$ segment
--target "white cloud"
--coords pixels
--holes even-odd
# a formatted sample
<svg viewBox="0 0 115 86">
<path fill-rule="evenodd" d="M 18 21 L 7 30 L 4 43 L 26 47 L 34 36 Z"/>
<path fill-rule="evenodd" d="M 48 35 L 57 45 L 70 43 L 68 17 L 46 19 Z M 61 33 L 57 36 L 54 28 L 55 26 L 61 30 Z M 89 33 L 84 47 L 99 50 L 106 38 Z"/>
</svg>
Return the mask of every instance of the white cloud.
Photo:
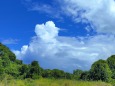
<svg viewBox="0 0 115 86">
<path fill-rule="evenodd" d="M 18 44 L 16 43 L 20 40 L 16 39 L 13 39 L 12 38 L 8 39 L 2 40 L 2 43 L 5 44 Z"/>
<path fill-rule="evenodd" d="M 79 22 L 90 23 L 92 25 L 93 29 L 97 31 L 99 33 L 107 33 L 111 34 L 109 33 L 115 34 L 115 23 L 114 25 L 115 19 L 115 1 L 113 0 L 55 0 L 50 4 L 46 4 L 38 2 L 34 2 L 34 0 L 31 0 L 30 2 L 31 4 L 29 8 L 30 9 L 34 11 L 38 11 L 40 14 L 41 12 L 52 15 L 49 17 L 53 17 L 63 19 L 62 16 L 65 15 L 70 16 L 75 22 Z"/>
<path fill-rule="evenodd" d="M 51 6 L 46 4 L 34 4 L 31 8 L 31 10 L 36 11 L 44 12 L 50 14 L 52 14 L 52 10 L 53 10 Z"/>
<path fill-rule="evenodd" d="M 91 37 L 80 37 L 74 38 L 76 37 L 70 37 L 60 36 L 58 35 L 60 28 L 56 27 L 54 23 L 55 22 L 49 21 L 44 24 L 37 24 L 35 30 L 36 36 L 34 36 L 31 40 L 31 42 L 27 45 L 22 46 L 21 50 L 14 50 L 15 55 L 16 53 L 17 58 L 22 60 L 26 63 L 30 62 L 33 60 L 38 60 L 40 64 L 43 68 L 52 68 L 50 69 L 57 68 L 62 69 L 66 71 L 72 72 L 73 69 L 77 69 L 79 68 L 85 70 L 85 69 L 89 69 L 92 63 L 97 60 L 100 59 L 105 59 L 109 56 L 113 54 L 115 54 L 115 47 L 114 49 L 115 43 L 115 37 L 112 35 L 99 35 Z"/>
<path fill-rule="evenodd" d="M 62 9 L 66 15 L 67 15 L 72 17 L 74 21 L 78 22 L 82 22 L 80 21 L 92 24 L 94 28 L 92 29 L 94 29 L 99 33 L 111 33 L 115 34 L 115 23 L 114 25 L 115 19 L 115 1 L 113 0 L 61 0 L 62 8 Z"/>
<path fill-rule="evenodd" d="M 37 1 L 36 3 L 34 0 L 30 0 L 30 1 L 27 0 L 27 1 L 25 1 L 26 4 L 29 11 L 37 11 L 39 13 L 47 14 L 47 16 L 49 16 L 50 18 L 58 18 L 58 19 L 62 20 L 63 18 L 61 17 L 61 10 L 59 10 L 60 9 L 59 3 L 56 3 L 57 1 L 52 1 L 50 2 L 51 4 L 48 4 L 48 3 L 44 3 L 42 1 Z M 55 2 L 56 4 L 54 4 Z M 52 4 L 52 5 L 51 5 Z"/>
</svg>

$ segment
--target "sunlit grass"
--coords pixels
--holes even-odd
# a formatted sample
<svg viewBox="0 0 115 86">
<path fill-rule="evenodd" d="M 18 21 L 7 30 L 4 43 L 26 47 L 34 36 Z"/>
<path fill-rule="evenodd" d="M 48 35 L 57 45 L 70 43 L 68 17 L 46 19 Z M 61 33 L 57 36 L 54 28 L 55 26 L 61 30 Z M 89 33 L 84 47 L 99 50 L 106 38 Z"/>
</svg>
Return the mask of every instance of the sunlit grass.
<svg viewBox="0 0 115 86">
<path fill-rule="evenodd" d="M 59 79 L 61 80 L 47 79 L 43 79 L 35 80 L 28 79 L 24 80 L 6 80 L 8 81 L 4 80 L 0 82 L 0 86 L 111 86 L 113 85 L 104 82 L 98 81 L 98 82 L 84 81 L 79 81 L 71 80 L 67 80 Z"/>
</svg>

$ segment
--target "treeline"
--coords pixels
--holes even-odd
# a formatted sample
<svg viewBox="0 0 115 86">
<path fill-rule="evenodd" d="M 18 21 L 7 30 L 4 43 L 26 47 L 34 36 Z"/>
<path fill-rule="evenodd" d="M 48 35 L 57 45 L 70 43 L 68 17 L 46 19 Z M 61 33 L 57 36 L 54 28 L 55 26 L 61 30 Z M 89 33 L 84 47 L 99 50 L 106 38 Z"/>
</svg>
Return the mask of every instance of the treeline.
<svg viewBox="0 0 115 86">
<path fill-rule="evenodd" d="M 63 70 L 55 69 L 51 70 L 49 69 L 45 69 L 41 68 L 38 62 L 36 61 L 32 61 L 31 64 L 28 65 L 23 63 L 21 60 L 16 59 L 16 58 L 15 54 L 12 53 L 9 48 L 8 48 L 4 45 L 0 43 L 0 79 L 4 78 L 6 76 L 17 79 L 24 79 L 29 78 L 34 79 L 45 78 L 62 79 L 69 79 L 82 80 L 86 80 L 99 81 L 97 80 L 107 81 L 107 82 L 112 79 L 115 80 L 115 55 L 113 55 L 106 60 L 99 60 L 93 63 L 90 70 L 88 71 L 83 71 L 78 69 L 73 71 L 73 73 L 64 72 Z"/>
</svg>

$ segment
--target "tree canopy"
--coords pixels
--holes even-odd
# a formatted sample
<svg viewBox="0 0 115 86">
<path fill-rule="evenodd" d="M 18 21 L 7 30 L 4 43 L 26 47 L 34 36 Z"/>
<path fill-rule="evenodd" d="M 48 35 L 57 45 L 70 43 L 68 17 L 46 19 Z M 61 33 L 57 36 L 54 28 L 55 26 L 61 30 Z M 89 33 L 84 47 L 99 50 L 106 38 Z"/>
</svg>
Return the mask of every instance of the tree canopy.
<svg viewBox="0 0 115 86">
<path fill-rule="evenodd" d="M 96 80 L 109 81 L 111 77 L 111 73 L 112 74 L 110 69 L 106 61 L 104 60 L 99 60 L 94 63 L 93 64 L 91 68 L 90 73 L 91 76 L 89 77 L 93 80 Z"/>
<path fill-rule="evenodd" d="M 107 60 L 109 66 L 112 72 L 112 78 L 114 78 L 115 80 L 115 55 L 111 55 L 113 56 L 110 56 Z"/>
</svg>

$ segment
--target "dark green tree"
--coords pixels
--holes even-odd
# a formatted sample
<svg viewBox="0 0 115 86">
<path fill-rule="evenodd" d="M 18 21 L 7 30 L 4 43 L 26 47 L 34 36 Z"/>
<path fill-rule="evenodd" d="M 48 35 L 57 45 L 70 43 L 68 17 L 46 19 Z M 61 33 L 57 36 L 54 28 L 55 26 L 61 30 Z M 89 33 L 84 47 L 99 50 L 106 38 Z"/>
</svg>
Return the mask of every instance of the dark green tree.
<svg viewBox="0 0 115 86">
<path fill-rule="evenodd" d="M 33 61 L 30 66 L 29 74 L 28 74 L 31 78 L 36 79 L 42 76 L 42 69 L 39 65 L 38 61 Z"/>
<path fill-rule="evenodd" d="M 65 74 L 63 70 L 55 69 L 53 69 L 52 72 L 52 76 L 57 79 L 60 78 L 65 78 Z"/>
<path fill-rule="evenodd" d="M 65 79 L 74 79 L 73 74 L 66 72 L 65 75 Z"/>
<path fill-rule="evenodd" d="M 89 73 L 90 75 L 89 71 L 83 71 L 81 74 L 80 79 L 83 80 L 89 80 L 90 78 L 89 77 Z"/>
<path fill-rule="evenodd" d="M 9 59 L 14 62 L 16 59 L 16 58 L 15 54 L 11 53 L 10 55 L 9 53 Z"/>
<path fill-rule="evenodd" d="M 96 80 L 109 81 L 111 79 L 111 75 L 112 73 L 106 61 L 104 60 L 99 60 L 94 63 L 93 64 L 90 71 L 90 77 L 92 80 Z"/>
<path fill-rule="evenodd" d="M 20 74 L 23 75 L 23 74 L 28 72 L 29 69 L 28 65 L 25 64 L 24 63 L 20 69 Z"/>
<path fill-rule="evenodd" d="M 84 72 L 82 70 L 76 69 L 78 70 L 74 70 L 73 73 L 74 79 L 75 79 L 79 80 L 81 76 L 81 74 Z"/>
<path fill-rule="evenodd" d="M 115 79 L 115 55 L 113 55 L 107 59 L 108 64 L 112 72 L 112 78 Z"/>
<path fill-rule="evenodd" d="M 42 77 L 47 78 L 52 78 L 52 70 L 49 69 L 45 69 L 42 73 Z"/>
<path fill-rule="evenodd" d="M 23 61 L 22 63 L 22 60 L 20 60 L 16 59 L 15 62 L 16 64 L 21 65 L 22 65 Z"/>
</svg>

